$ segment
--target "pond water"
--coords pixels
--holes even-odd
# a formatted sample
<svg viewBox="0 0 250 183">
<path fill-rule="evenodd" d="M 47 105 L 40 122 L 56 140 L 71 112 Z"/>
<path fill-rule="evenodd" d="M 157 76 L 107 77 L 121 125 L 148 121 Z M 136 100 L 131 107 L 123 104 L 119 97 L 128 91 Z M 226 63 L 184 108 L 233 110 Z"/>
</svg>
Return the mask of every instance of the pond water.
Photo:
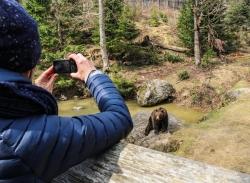
<svg viewBox="0 0 250 183">
<path fill-rule="evenodd" d="M 162 104 L 157 106 L 151 107 L 141 107 L 137 104 L 135 100 L 131 100 L 126 102 L 132 116 L 139 112 L 148 111 L 148 112 L 152 112 L 155 108 L 159 107 L 163 107 L 167 109 L 169 113 L 170 113 L 176 116 L 177 118 L 189 123 L 195 123 L 204 116 L 204 113 L 194 109 L 176 105 L 177 104 Z M 74 99 L 76 100 L 60 101 L 59 104 L 59 114 L 63 116 L 71 116 L 80 115 L 93 114 L 99 112 L 98 108 L 94 100 L 92 99 Z"/>
</svg>

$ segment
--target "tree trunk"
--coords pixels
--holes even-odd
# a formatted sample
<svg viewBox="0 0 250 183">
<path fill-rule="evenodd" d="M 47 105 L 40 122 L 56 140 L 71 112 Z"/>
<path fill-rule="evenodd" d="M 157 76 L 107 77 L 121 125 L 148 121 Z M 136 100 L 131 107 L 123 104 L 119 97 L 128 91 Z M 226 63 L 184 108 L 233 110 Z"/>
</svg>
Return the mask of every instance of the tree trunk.
<svg viewBox="0 0 250 183">
<path fill-rule="evenodd" d="M 107 71 L 109 68 L 109 63 L 107 50 L 106 43 L 105 26 L 105 20 L 104 16 L 105 18 L 104 11 L 104 4 L 103 0 L 99 0 L 99 20 L 100 36 L 100 44 L 102 57 L 103 65 L 103 71 Z"/>
<path fill-rule="evenodd" d="M 198 0 L 195 1 L 194 14 L 194 48 L 195 60 L 195 64 L 198 65 L 201 63 L 201 54 L 200 37 L 200 20 L 199 20 L 200 18 L 197 12 Z"/>
<path fill-rule="evenodd" d="M 62 47 L 62 41 L 63 43 L 62 38 L 62 32 L 61 28 L 60 13 L 60 6 L 61 6 L 59 2 L 57 1 L 55 1 L 55 3 L 53 5 L 54 19 L 55 17 L 57 31 L 57 35 L 59 39 L 58 39 L 60 47 L 61 45 Z"/>
<path fill-rule="evenodd" d="M 61 26 L 60 21 L 61 20 L 57 19 L 57 31 L 59 39 L 59 43 L 61 47 L 63 40 L 62 42 L 62 37 Z"/>
</svg>

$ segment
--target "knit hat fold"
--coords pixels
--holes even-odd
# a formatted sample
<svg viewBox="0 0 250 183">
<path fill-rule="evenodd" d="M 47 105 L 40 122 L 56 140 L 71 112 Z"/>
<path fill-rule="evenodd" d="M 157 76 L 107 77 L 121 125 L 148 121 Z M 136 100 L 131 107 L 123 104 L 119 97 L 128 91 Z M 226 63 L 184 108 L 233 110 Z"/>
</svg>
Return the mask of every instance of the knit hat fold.
<svg viewBox="0 0 250 183">
<path fill-rule="evenodd" d="M 39 61 L 41 53 L 41 47 L 40 43 L 38 30 L 36 21 L 29 15 L 19 3 L 14 0 L 0 0 L 0 68 L 3 68 L 17 72 L 24 72 L 29 70 L 35 67 L 35 66 Z"/>
</svg>

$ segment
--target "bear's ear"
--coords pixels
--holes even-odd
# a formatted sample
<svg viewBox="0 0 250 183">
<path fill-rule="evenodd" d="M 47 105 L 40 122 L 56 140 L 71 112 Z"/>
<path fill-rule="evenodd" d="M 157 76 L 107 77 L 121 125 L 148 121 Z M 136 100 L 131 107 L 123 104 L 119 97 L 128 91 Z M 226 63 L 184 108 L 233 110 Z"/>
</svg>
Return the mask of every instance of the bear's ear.
<svg viewBox="0 0 250 183">
<path fill-rule="evenodd" d="M 159 108 L 161 112 L 165 112 L 165 109 L 161 107 Z"/>
</svg>

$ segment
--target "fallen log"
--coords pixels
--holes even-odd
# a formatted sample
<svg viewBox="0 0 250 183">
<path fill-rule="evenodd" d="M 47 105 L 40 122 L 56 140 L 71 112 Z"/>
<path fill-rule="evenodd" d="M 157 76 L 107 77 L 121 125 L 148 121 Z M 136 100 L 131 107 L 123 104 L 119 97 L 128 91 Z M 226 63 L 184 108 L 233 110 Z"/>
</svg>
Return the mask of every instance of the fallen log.
<svg viewBox="0 0 250 183">
<path fill-rule="evenodd" d="M 91 182 L 98 183 L 108 183 L 106 182 L 115 183 L 136 183 L 140 182 L 147 183 L 155 182 L 160 183 L 201 183 L 250 183 L 250 175 L 228 170 L 187 159 L 156 151 L 131 144 L 124 144 L 122 143 L 115 146 L 105 153 L 97 158 L 88 160 L 77 166 L 55 179 L 52 183 L 87 183 Z"/>
<path fill-rule="evenodd" d="M 163 49 L 177 52 L 184 53 L 191 51 L 189 50 L 191 49 L 180 47 L 175 46 L 160 44 L 162 43 L 158 43 L 150 39 L 150 38 L 148 35 L 144 37 L 142 42 L 141 45 L 144 46 L 150 46 L 157 47 Z"/>
<path fill-rule="evenodd" d="M 190 51 L 190 49 L 186 48 L 179 47 L 167 45 L 165 45 L 157 43 L 152 43 L 153 45 L 154 46 L 159 48 L 168 50 L 177 52 L 181 53 L 185 53 Z"/>
</svg>

